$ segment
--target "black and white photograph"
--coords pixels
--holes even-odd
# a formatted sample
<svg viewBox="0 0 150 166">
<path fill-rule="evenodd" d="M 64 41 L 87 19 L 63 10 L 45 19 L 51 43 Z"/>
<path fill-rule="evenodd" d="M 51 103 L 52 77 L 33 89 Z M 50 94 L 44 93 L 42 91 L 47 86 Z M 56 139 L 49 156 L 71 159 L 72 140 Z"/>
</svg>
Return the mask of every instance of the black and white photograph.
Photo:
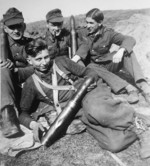
<svg viewBox="0 0 150 166">
<path fill-rule="evenodd" d="M 47 0 L 0 0 L 0 166 L 150 166 L 150 2 L 145 0 Z"/>
</svg>

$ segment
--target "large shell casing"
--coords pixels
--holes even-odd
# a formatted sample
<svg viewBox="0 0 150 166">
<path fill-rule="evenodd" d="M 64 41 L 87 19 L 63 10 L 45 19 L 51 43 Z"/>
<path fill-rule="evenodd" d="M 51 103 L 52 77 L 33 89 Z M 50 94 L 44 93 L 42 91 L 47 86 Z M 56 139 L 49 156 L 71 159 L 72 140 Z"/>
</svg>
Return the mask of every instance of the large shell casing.
<svg viewBox="0 0 150 166">
<path fill-rule="evenodd" d="M 69 101 L 64 109 L 58 116 L 46 134 L 42 137 L 41 141 L 42 145 L 47 146 L 49 146 L 56 141 L 61 134 L 69 125 L 78 111 L 80 107 L 81 102 L 86 93 L 88 86 L 92 83 L 93 79 L 94 78 L 89 77 L 87 78 L 86 78 L 82 84 Z"/>
</svg>

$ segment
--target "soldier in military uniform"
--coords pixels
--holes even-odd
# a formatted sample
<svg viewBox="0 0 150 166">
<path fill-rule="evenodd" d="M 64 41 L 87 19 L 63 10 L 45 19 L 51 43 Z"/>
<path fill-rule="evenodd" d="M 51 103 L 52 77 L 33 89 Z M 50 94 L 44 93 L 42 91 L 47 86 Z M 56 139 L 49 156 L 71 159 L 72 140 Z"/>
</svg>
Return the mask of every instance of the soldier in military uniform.
<svg viewBox="0 0 150 166">
<path fill-rule="evenodd" d="M 50 11 L 46 14 L 47 28 L 47 30 L 45 39 L 47 43 L 50 54 L 54 56 L 54 57 L 61 56 L 65 56 L 69 57 L 70 39 L 70 33 L 67 29 L 63 28 L 62 29 L 64 19 L 63 18 L 62 13 L 60 9 L 54 9 Z"/>
<path fill-rule="evenodd" d="M 25 45 L 33 39 L 25 37 L 23 37 L 26 26 L 22 13 L 18 9 L 14 8 L 10 8 L 3 16 L 3 27 L 8 39 L 8 45 L 9 53 L 7 59 L 3 62 L 1 58 L 1 95 L 2 93 L 1 100 L 1 109 L 2 123 L 1 130 L 5 137 L 10 137 L 19 132 L 19 125 L 15 124 L 17 120 L 16 113 L 16 108 L 19 101 L 18 100 L 20 97 L 21 87 L 21 83 L 23 83 L 33 72 L 33 67 L 29 65 L 26 59 L 26 53 L 24 50 Z"/>
<path fill-rule="evenodd" d="M 101 77 L 101 73 L 100 73 L 102 69 L 105 71 L 109 71 L 113 73 L 117 72 L 122 68 L 124 68 L 133 78 L 137 87 L 141 90 L 143 95 L 148 103 L 150 103 L 150 88 L 146 81 L 139 64 L 133 51 L 133 48 L 135 44 L 135 40 L 133 37 L 129 36 L 123 35 L 120 33 L 116 32 L 112 29 L 107 27 L 102 24 L 104 17 L 103 13 L 99 10 L 100 9 L 95 8 L 86 13 L 86 20 L 87 28 L 83 29 L 79 32 L 79 36 L 82 43 L 79 49 L 82 53 L 77 57 L 85 62 L 85 61 L 89 60 L 89 66 L 95 69 Z M 125 87 L 125 88 L 129 93 L 133 94 L 133 97 L 137 98 L 137 89 L 131 85 L 127 84 L 129 83 L 117 79 L 116 82 L 113 77 L 109 77 L 106 82 L 111 85 L 112 85 L 112 90 L 116 88 L 110 83 L 114 82 L 119 85 L 116 87 L 118 87 L 117 91 L 123 89 L 120 87 Z M 116 45 L 120 46 L 119 50 L 115 52 L 110 53 L 110 48 L 112 44 L 116 44 Z"/>
<path fill-rule="evenodd" d="M 69 50 L 71 46 L 70 41 L 70 32 L 62 27 L 63 26 L 63 22 L 64 20 L 60 9 L 54 9 L 50 11 L 49 11 L 46 16 L 47 24 L 46 41 L 48 46 L 49 52 L 49 53 L 55 57 L 61 56 L 65 55 L 65 56 L 69 57 Z M 115 93 L 117 93 L 123 89 L 126 88 L 126 91 L 127 89 L 129 95 L 127 98 L 128 102 L 130 103 L 134 103 L 138 101 L 138 96 L 134 87 L 116 75 L 115 75 L 104 68 L 100 67 L 102 68 L 99 68 L 99 76 L 108 83 Z M 82 46 L 83 50 L 79 48 L 76 52 L 76 55 L 72 57 L 72 59 L 73 61 L 78 63 L 81 65 L 83 65 L 82 61 L 80 61 L 80 57 L 83 57 L 84 55 L 84 51 L 83 53 L 84 48 Z M 78 42 L 77 42 L 80 46 L 82 42 L 80 38 L 84 32 L 79 31 L 79 38 L 77 38 Z"/>
</svg>

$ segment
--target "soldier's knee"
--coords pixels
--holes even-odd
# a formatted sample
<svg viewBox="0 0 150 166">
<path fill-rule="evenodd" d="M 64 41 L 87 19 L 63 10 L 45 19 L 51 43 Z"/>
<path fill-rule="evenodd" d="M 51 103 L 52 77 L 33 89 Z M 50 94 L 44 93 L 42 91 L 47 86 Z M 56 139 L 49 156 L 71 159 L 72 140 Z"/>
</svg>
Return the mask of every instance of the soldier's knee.
<svg viewBox="0 0 150 166">
<path fill-rule="evenodd" d="M 1 68 L 1 80 L 2 82 L 11 78 L 12 76 L 12 75 L 11 71 L 7 68 Z"/>
</svg>

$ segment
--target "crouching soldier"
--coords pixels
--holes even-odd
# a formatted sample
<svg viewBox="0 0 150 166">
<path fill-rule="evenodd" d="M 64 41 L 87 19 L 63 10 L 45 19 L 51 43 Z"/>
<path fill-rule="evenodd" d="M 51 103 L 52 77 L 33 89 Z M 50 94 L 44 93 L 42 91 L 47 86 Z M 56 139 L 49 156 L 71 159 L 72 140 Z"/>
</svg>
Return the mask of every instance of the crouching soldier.
<svg viewBox="0 0 150 166">
<path fill-rule="evenodd" d="M 19 118 L 21 123 L 32 130 L 34 135 L 35 140 L 39 141 L 39 135 L 40 131 L 44 131 L 44 127 L 31 116 L 33 105 L 37 102 L 44 102 L 52 106 L 54 106 L 54 110 L 58 111 L 58 104 L 69 100 L 70 98 L 75 92 L 73 87 L 76 87 L 71 83 L 78 77 L 93 77 L 93 80 L 97 82 L 97 87 L 86 94 L 84 98 L 81 102 L 81 108 L 77 114 L 78 116 L 87 127 L 87 131 L 92 135 L 98 140 L 101 147 L 107 150 L 114 152 L 118 152 L 123 150 L 133 143 L 133 142 L 139 138 L 141 141 L 141 148 L 140 153 L 142 158 L 150 157 L 149 146 L 148 138 L 150 138 L 150 131 L 148 127 L 150 121 L 143 116 L 136 114 L 134 110 L 129 105 L 118 100 L 113 99 L 110 92 L 110 89 L 98 79 L 97 75 L 92 69 L 83 67 L 77 64 L 69 59 L 65 57 L 59 57 L 52 61 L 51 59 L 51 55 L 49 55 L 47 46 L 43 40 L 39 38 L 40 39 L 36 39 L 28 44 L 25 49 L 28 55 L 28 62 L 34 67 L 35 71 L 33 75 L 29 77 L 24 85 L 22 93 L 21 104 L 20 106 L 22 111 Z M 59 91 L 57 93 L 57 100 L 53 88 L 55 86 L 57 86 Z M 61 72 L 67 74 L 68 79 L 67 80 Z M 64 88 L 66 86 L 66 90 L 60 88 L 63 86 Z M 67 86 L 70 86 L 69 90 L 67 90 Z"/>
<path fill-rule="evenodd" d="M 69 57 L 70 41 L 70 33 L 67 29 L 63 28 L 63 23 L 64 19 L 62 13 L 60 9 L 54 9 L 50 11 L 46 14 L 47 29 L 45 37 L 46 42 L 48 46 L 49 53 L 55 57 L 61 56 L 65 55 L 65 56 Z"/>
<path fill-rule="evenodd" d="M 17 116 L 16 111 L 18 111 L 19 99 L 20 99 L 21 85 L 33 72 L 34 71 L 32 66 L 28 65 L 28 63 L 26 59 L 26 53 L 24 49 L 25 45 L 33 39 L 29 38 L 28 38 L 24 36 L 24 33 L 26 26 L 22 12 L 15 8 L 9 8 L 3 16 L 3 28 L 4 32 L 1 34 L 5 35 L 3 37 L 4 41 L 0 44 L 2 45 L 1 50 L 0 68 L 1 70 L 1 107 L 0 114 L 1 126 L 1 130 L 4 136 L 7 137 L 11 137 L 17 134 L 20 130 L 19 126 L 17 122 Z"/>
<path fill-rule="evenodd" d="M 63 27 L 64 22 L 64 18 L 60 9 L 52 9 L 54 10 L 50 10 L 46 15 L 47 29 L 45 36 L 45 40 L 48 46 L 49 53 L 55 57 L 61 56 L 65 56 L 73 59 L 74 60 L 72 56 L 74 56 L 75 55 L 71 55 L 71 50 L 73 46 L 72 46 L 70 37 L 71 33 L 67 28 Z M 82 61 L 78 61 L 79 64 L 82 65 L 83 65 Z M 78 54 L 78 50 L 74 49 L 76 52 L 76 54 Z M 75 46 L 74 47 L 78 47 L 76 46 Z"/>
</svg>

